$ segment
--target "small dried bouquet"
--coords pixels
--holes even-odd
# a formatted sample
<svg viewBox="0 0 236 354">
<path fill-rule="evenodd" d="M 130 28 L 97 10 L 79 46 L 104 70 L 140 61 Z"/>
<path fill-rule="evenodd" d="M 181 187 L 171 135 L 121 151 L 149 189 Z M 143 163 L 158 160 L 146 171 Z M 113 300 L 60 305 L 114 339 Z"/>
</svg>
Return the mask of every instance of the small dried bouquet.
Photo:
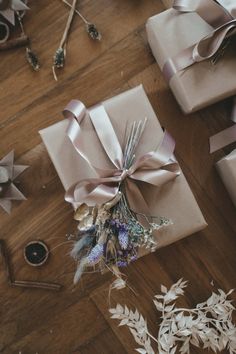
<svg viewBox="0 0 236 354">
<path fill-rule="evenodd" d="M 170 224 L 170 220 L 163 217 L 152 217 L 134 212 L 130 207 L 126 195 L 125 185 L 121 182 L 118 192 L 114 198 L 105 204 L 92 207 L 82 204 L 75 213 L 75 219 L 79 222 L 78 227 L 78 240 L 74 245 L 71 254 L 78 262 L 78 268 L 75 275 L 74 282 L 78 282 L 85 268 L 96 266 L 102 272 L 108 269 L 120 279 L 121 275 L 119 268 L 125 267 L 131 262 L 137 259 L 139 247 L 144 247 L 152 251 L 156 250 L 157 244 L 152 232 Z M 124 167 L 128 170 L 135 160 L 135 151 L 144 130 L 146 121 L 140 121 L 133 124 L 125 146 L 124 157 Z M 145 227 L 143 222 L 141 221 L 145 221 Z"/>
</svg>

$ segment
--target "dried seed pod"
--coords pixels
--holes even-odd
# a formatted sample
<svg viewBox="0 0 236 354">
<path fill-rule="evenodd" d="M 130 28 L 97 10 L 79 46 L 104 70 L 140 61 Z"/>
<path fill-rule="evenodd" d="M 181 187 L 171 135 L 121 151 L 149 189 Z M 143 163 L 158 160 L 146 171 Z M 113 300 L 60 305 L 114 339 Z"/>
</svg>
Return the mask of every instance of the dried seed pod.
<svg viewBox="0 0 236 354">
<path fill-rule="evenodd" d="M 77 209 L 74 215 L 74 219 L 77 221 L 81 222 L 84 218 L 88 216 L 90 213 L 89 207 L 84 203 L 85 204 L 80 205 Z"/>
<path fill-rule="evenodd" d="M 34 71 L 38 71 L 40 68 L 40 66 L 39 61 L 37 56 L 31 49 L 27 47 L 26 50 L 26 58 L 28 62 L 33 69 Z"/>
<path fill-rule="evenodd" d="M 101 40 L 102 37 L 100 32 L 98 31 L 96 26 L 94 25 L 96 24 L 90 23 L 86 23 L 86 30 L 90 37 L 94 40 Z"/>
<path fill-rule="evenodd" d="M 120 192 L 118 192 L 115 197 L 104 205 L 104 209 L 107 210 L 109 210 L 119 202 L 122 196 L 122 193 Z"/>
<path fill-rule="evenodd" d="M 89 216 L 84 217 L 82 221 L 79 222 L 78 230 L 84 231 L 86 229 L 92 227 L 93 223 L 93 216 L 91 215 L 87 215 Z"/>
<path fill-rule="evenodd" d="M 54 56 L 54 64 L 53 62 L 54 67 L 59 68 L 60 68 L 64 67 L 65 61 L 65 52 L 64 48 L 61 47 L 57 49 Z"/>
<path fill-rule="evenodd" d="M 107 233 L 104 231 L 103 231 L 98 240 L 98 243 L 101 244 L 105 244 L 107 240 Z"/>
</svg>

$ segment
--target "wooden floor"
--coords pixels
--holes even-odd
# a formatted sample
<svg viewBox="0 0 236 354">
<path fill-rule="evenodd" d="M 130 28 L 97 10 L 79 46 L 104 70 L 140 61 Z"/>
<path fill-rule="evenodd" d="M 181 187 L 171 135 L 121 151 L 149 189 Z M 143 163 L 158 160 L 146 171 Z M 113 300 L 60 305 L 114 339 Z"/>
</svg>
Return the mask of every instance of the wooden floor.
<svg viewBox="0 0 236 354">
<path fill-rule="evenodd" d="M 162 11 L 164 7 L 160 0 L 80 0 L 79 6 L 83 14 L 96 23 L 104 36 L 100 44 L 89 39 L 79 18 L 74 20 L 67 50 L 66 68 L 59 73 L 59 81 L 55 83 L 51 70 L 52 58 L 65 26 L 68 10 L 60 0 L 30 1 L 31 12 L 25 17 L 25 26 L 32 39 L 32 47 L 38 54 L 43 67 L 39 73 L 32 72 L 25 61 L 23 48 L 0 54 L 0 153 L 1 157 L 14 148 L 17 162 L 29 164 L 30 168 L 19 179 L 21 189 L 28 198 L 25 202 L 15 203 L 10 217 L 0 209 L 0 238 L 5 240 L 13 265 L 16 279 L 56 282 L 63 284 L 63 290 L 58 293 L 9 287 L 1 264 L 0 282 L 0 354 L 117 354 L 134 353 L 135 344 L 127 328 L 117 328 L 117 322 L 109 319 L 108 291 L 111 278 L 109 274 L 102 276 L 95 274 L 86 274 L 76 288 L 72 283 L 75 265 L 68 255 L 71 244 L 64 244 L 67 235 L 75 229 L 70 206 L 63 201 L 64 191 L 37 131 L 62 119 L 61 110 L 71 98 L 80 98 L 87 106 L 142 83 L 162 125 L 174 136 L 177 142 L 176 155 L 209 225 L 204 231 L 141 259 L 126 270 L 130 283 L 139 296 L 135 296 L 127 289 L 112 293 L 111 306 L 119 302 L 138 307 L 149 320 L 150 331 L 157 332 L 157 317 L 151 301 L 154 294 L 159 291 L 160 284 L 170 285 L 181 277 L 189 281 L 187 292 L 187 305 L 191 306 L 205 299 L 212 290 L 211 281 L 226 290 L 236 286 L 236 216 L 235 209 L 214 167 L 214 163 L 230 149 L 212 155 L 208 154 L 208 137 L 228 126 L 227 113 L 228 102 L 221 103 L 187 117 L 182 114 L 159 69 L 148 47 L 144 25 L 148 17 Z M 48 264 L 35 270 L 25 263 L 23 256 L 24 244 L 33 239 L 42 239 L 51 247 L 52 253 Z M 190 353 L 203 353 L 194 349 Z"/>
</svg>

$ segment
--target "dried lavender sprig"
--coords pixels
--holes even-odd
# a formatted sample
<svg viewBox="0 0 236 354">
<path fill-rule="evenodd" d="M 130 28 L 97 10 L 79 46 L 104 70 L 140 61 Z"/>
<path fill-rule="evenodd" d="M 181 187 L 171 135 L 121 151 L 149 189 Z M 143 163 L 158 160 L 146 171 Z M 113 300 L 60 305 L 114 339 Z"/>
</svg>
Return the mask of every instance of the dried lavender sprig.
<svg viewBox="0 0 236 354">
<path fill-rule="evenodd" d="M 101 34 L 97 29 L 97 28 L 94 24 L 90 22 L 76 9 L 75 8 L 75 13 L 80 17 L 85 24 L 86 30 L 88 34 L 89 34 L 92 39 L 96 40 L 100 40 L 102 39 L 102 35 Z M 62 0 L 67 6 L 71 7 L 72 5 L 66 0 Z"/>
<path fill-rule="evenodd" d="M 33 69 L 35 71 L 39 71 L 40 67 L 40 65 L 37 55 L 30 49 L 32 48 L 26 47 L 26 58 L 28 62 Z"/>
<path fill-rule="evenodd" d="M 56 75 L 55 68 L 60 68 L 64 67 L 65 61 L 66 51 L 65 49 L 67 40 L 74 15 L 76 6 L 77 0 L 73 0 L 68 18 L 65 29 L 63 33 L 62 38 L 59 45 L 58 49 L 57 49 L 53 58 L 53 64 L 52 69 L 54 78 L 57 82 L 57 77 Z"/>
<path fill-rule="evenodd" d="M 39 71 L 40 67 L 39 59 L 38 59 L 37 55 L 33 52 L 31 48 L 27 46 L 26 49 L 26 57 L 27 61 L 31 67 L 32 67 L 34 71 Z M 22 17 L 19 11 L 16 11 L 16 13 L 21 30 L 22 37 L 26 35 L 23 24 L 22 19 Z"/>
</svg>

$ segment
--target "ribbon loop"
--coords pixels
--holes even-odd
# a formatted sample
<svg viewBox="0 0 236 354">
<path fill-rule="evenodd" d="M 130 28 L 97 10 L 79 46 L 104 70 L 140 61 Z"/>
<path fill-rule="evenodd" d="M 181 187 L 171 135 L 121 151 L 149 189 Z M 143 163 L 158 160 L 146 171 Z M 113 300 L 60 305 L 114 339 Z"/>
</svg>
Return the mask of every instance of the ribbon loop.
<svg viewBox="0 0 236 354">
<path fill-rule="evenodd" d="M 63 114 L 65 118 L 72 118 L 76 119 L 79 124 L 83 121 L 82 120 L 85 116 L 86 112 L 86 108 L 84 104 L 81 101 L 77 100 L 71 100 L 68 105 L 67 105 L 63 111 Z"/>
</svg>

